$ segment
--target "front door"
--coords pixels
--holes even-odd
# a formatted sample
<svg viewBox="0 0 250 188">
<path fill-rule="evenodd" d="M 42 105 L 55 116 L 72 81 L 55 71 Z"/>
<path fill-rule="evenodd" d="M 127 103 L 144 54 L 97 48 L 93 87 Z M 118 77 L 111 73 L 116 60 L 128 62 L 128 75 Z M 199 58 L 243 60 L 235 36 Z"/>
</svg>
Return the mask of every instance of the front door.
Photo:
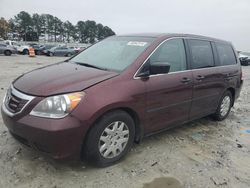
<svg viewBox="0 0 250 188">
<path fill-rule="evenodd" d="M 192 94 L 192 74 L 190 70 L 187 70 L 186 56 L 184 44 L 183 39 L 170 39 L 161 44 L 157 49 L 151 56 L 145 64 L 152 64 L 158 62 L 164 62 L 170 64 L 170 70 L 168 74 L 151 75 L 147 81 L 145 81 L 146 85 L 147 93 L 147 106 L 146 111 L 147 117 L 147 126 L 145 129 L 145 133 L 152 132 L 167 128 L 173 125 L 181 123 L 187 121 L 189 116 L 189 112 L 191 104 Z"/>
</svg>

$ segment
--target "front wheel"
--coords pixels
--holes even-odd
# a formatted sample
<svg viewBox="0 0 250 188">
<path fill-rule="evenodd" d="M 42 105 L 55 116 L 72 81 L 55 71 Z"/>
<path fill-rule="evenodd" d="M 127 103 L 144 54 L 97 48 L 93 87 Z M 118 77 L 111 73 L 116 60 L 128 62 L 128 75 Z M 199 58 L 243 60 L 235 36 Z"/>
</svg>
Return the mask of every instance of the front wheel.
<svg viewBox="0 0 250 188">
<path fill-rule="evenodd" d="M 230 91 L 226 91 L 223 95 L 221 99 L 218 107 L 215 114 L 212 116 L 216 119 L 215 120 L 221 121 L 225 119 L 228 115 L 230 112 L 233 102 L 233 100 L 232 95 Z"/>
<path fill-rule="evenodd" d="M 110 166 L 120 160 L 130 149 L 133 143 L 135 134 L 135 125 L 133 120 L 130 115 L 123 111 L 114 111 L 106 114 L 100 118 L 100 119 L 89 132 L 84 146 L 84 158 L 91 162 L 100 167 Z"/>
</svg>

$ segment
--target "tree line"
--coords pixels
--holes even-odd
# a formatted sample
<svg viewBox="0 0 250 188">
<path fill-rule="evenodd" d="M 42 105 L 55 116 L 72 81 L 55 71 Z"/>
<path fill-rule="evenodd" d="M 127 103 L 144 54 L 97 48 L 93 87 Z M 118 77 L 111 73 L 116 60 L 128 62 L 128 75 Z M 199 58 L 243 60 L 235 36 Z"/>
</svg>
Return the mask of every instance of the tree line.
<svg viewBox="0 0 250 188">
<path fill-rule="evenodd" d="M 115 35 L 115 32 L 110 28 L 101 24 L 91 20 L 83 21 L 78 21 L 76 25 L 72 24 L 69 20 L 64 22 L 57 17 L 49 14 L 39 14 L 35 13 L 31 15 L 28 12 L 22 11 L 16 15 L 12 18 L 8 20 L 2 17 L 0 20 L 0 37 L 4 39 L 13 39 L 27 41 L 38 41 L 40 39 L 52 42 L 71 42 L 92 43 L 105 38 L 112 35 Z"/>
</svg>

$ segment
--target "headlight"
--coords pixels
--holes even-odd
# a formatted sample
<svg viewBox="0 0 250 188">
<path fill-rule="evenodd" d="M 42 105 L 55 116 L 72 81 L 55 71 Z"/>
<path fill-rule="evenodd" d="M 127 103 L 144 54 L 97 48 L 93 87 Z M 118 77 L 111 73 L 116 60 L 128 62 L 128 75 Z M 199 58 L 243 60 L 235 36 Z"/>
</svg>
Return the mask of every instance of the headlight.
<svg viewBox="0 0 250 188">
<path fill-rule="evenodd" d="M 30 112 L 30 115 L 42 117 L 51 118 L 62 118 L 69 114 L 71 111 L 75 109 L 84 96 L 86 94 L 83 92 L 77 92 L 79 93 L 75 93 L 60 95 L 56 96 L 48 97 L 44 99 L 36 105 L 34 109 Z"/>
</svg>

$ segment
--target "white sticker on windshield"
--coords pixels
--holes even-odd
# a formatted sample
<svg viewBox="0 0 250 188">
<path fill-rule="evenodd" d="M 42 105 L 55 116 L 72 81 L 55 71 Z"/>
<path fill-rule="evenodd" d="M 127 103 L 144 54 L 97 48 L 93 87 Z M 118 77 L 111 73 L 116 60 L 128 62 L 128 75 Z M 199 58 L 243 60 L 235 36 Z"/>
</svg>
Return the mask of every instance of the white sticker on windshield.
<svg viewBox="0 0 250 188">
<path fill-rule="evenodd" d="M 144 46 L 148 43 L 146 42 L 141 42 L 135 41 L 131 41 L 127 43 L 127 45 L 136 46 Z"/>
</svg>

